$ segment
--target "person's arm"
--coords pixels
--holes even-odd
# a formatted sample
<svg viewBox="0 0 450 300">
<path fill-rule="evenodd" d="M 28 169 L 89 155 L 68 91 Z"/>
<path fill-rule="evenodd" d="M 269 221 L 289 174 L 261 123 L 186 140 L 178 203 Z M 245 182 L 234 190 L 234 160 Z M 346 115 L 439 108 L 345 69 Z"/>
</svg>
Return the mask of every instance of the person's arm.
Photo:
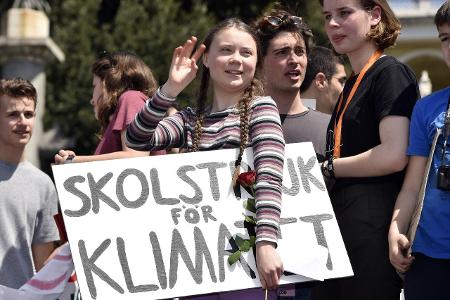
<svg viewBox="0 0 450 300">
<path fill-rule="evenodd" d="M 406 272 L 413 260 L 412 256 L 406 254 L 406 253 L 410 246 L 410 241 L 407 239 L 406 234 L 417 202 L 420 189 L 426 167 L 427 157 L 417 156 L 411 156 L 408 166 L 405 179 L 401 190 L 397 198 L 393 214 L 389 232 L 389 256 L 392 264 L 399 272 Z"/>
<path fill-rule="evenodd" d="M 386 116 L 381 121 L 379 125 L 380 139 L 381 143 L 375 147 L 358 155 L 335 159 L 333 162 L 335 175 L 336 178 L 349 177 L 370 177 L 386 175 L 400 171 L 404 169 L 408 161 L 406 151 L 408 143 L 409 121 L 408 117 L 396 116 Z"/>
<path fill-rule="evenodd" d="M 36 271 L 37 273 L 44 265 L 44 264 L 54 249 L 54 242 L 46 242 L 48 243 L 44 243 L 34 244 L 31 246 L 33 259 Z"/>
<path fill-rule="evenodd" d="M 39 271 L 44 266 L 45 262 L 55 248 L 57 243 L 60 239 L 56 223 L 54 217 L 58 211 L 58 199 L 56 189 L 54 184 L 48 176 L 42 176 L 37 183 L 39 186 L 39 194 L 38 198 L 34 198 L 39 208 L 35 215 L 33 233 L 31 243 L 31 252 L 36 271 Z"/>
<path fill-rule="evenodd" d="M 367 105 L 373 106 L 373 116 L 378 122 L 380 144 L 362 153 L 350 157 L 338 158 L 334 163 L 336 178 L 349 177 L 369 177 L 382 176 L 394 173 L 403 170 L 407 164 L 407 160 L 406 150 L 408 142 L 409 128 L 409 120 L 415 104 L 420 95 L 414 73 L 406 66 L 400 63 L 392 62 L 385 66 L 379 75 L 375 77 L 371 83 L 370 91 L 368 96 L 373 97 Z"/>
<path fill-rule="evenodd" d="M 165 111 L 175 100 L 175 98 L 169 98 L 161 93 L 162 87 L 157 90 L 155 94 L 145 105 L 128 127 L 125 136 L 125 144 L 128 148 L 136 150 L 148 150 L 153 151 L 179 147 L 184 144 L 185 138 L 185 121 L 183 115 L 179 113 L 169 117 L 165 117 Z"/>
<path fill-rule="evenodd" d="M 281 188 L 283 172 L 284 156 L 284 151 L 285 145 L 278 111 L 274 101 L 270 98 L 265 97 L 255 100 L 255 105 L 251 108 L 250 137 L 253 142 L 252 149 L 253 149 L 255 170 L 257 175 L 256 180 L 255 196 L 256 206 L 256 257 L 258 270 L 262 287 L 272 289 L 278 286 L 280 277 L 283 272 L 283 266 L 282 261 L 276 250 L 277 237 L 279 229 L 279 222 L 281 210 Z"/>
<path fill-rule="evenodd" d="M 415 207 L 417 203 L 420 189 L 425 174 L 427 159 L 432 150 L 429 139 L 429 120 L 425 118 L 428 105 L 424 100 L 420 100 L 416 105 L 412 114 L 409 138 L 409 144 L 407 152 L 410 156 L 410 158 L 402 188 L 397 198 L 393 213 L 391 224 L 388 237 L 389 245 L 389 255 L 392 265 L 400 272 L 404 272 L 408 270 L 413 260 L 412 256 L 407 255 L 407 252 L 410 247 L 410 242 L 405 235 L 407 232 Z"/>
<path fill-rule="evenodd" d="M 153 97 L 138 114 L 127 130 L 126 139 L 126 143 L 128 147 L 138 150 L 158 150 L 177 147 L 183 139 L 184 129 L 184 125 L 179 114 L 175 114 L 180 117 L 172 116 L 164 119 L 168 108 L 172 105 L 177 95 L 185 88 L 186 88 L 195 77 L 198 69 L 197 61 L 204 52 L 205 46 L 201 44 L 195 52 L 193 52 L 197 40 L 195 37 L 190 37 L 183 46 L 177 47 L 174 51 L 167 81 L 163 86 L 159 88 Z M 163 121 L 170 120 L 167 122 Z"/>
<path fill-rule="evenodd" d="M 140 151 L 134 150 L 126 146 L 125 141 L 126 129 L 121 131 L 121 136 L 122 148 L 123 150 L 110 153 L 102 154 L 97 155 L 77 156 L 74 151 L 68 150 L 61 150 L 55 155 L 54 159 L 56 164 L 61 164 L 66 162 L 70 155 L 73 156 L 72 162 L 87 162 L 107 160 L 125 158 L 135 157 L 148 156 L 150 151 Z"/>
</svg>

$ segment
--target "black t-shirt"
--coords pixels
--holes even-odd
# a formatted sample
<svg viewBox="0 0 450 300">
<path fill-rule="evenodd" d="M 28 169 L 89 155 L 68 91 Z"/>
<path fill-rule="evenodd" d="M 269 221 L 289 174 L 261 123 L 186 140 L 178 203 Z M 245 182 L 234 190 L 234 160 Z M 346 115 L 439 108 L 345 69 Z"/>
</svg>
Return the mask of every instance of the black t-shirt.
<svg viewBox="0 0 450 300">
<path fill-rule="evenodd" d="M 343 117 L 341 133 L 341 157 L 353 156 L 366 151 L 380 144 L 379 122 L 385 117 L 392 115 L 410 117 L 415 103 L 420 97 L 416 78 L 413 71 L 393 57 L 385 56 L 377 60 L 364 76 Z M 355 178 L 341 178 L 337 180 L 335 187 L 356 183 L 391 181 L 395 180 L 401 184 L 403 179 L 403 171 L 393 174 L 377 177 Z M 327 131 L 333 131 L 336 117 L 340 115 L 350 92 L 357 79 L 357 74 L 348 79 L 343 90 L 344 96 L 344 102 L 338 112 L 338 104 L 333 113 Z M 330 133 L 327 142 L 327 149 L 330 149 L 330 140 L 334 137 Z M 326 154 L 331 155 L 332 151 Z"/>
</svg>

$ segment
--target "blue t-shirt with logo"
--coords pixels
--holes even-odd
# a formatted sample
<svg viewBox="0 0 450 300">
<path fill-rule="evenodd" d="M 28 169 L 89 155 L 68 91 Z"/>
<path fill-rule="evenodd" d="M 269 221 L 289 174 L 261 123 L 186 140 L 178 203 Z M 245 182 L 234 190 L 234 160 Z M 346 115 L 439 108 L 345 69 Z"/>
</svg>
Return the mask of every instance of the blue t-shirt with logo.
<svg viewBox="0 0 450 300">
<path fill-rule="evenodd" d="M 450 191 L 446 191 L 442 190 L 437 187 L 437 178 L 438 168 L 441 166 L 444 143 L 444 137 L 441 135 L 438 140 L 433 157 L 426 189 L 424 204 L 415 239 L 413 245 L 413 252 L 420 252 L 430 257 L 446 259 L 450 259 Z M 428 157 L 432 142 L 437 128 L 444 128 L 445 115 L 450 94 L 450 86 L 424 98 L 416 103 L 411 119 L 409 145 L 406 153 L 411 156 L 421 156 Z M 450 165 L 450 138 L 447 143 L 444 164 Z"/>
</svg>

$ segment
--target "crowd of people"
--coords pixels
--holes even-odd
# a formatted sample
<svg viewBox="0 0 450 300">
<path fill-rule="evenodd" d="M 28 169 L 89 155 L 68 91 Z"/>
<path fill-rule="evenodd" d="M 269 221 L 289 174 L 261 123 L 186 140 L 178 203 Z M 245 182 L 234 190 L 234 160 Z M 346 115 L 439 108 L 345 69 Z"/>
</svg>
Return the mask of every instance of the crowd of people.
<svg viewBox="0 0 450 300">
<path fill-rule="evenodd" d="M 99 143 L 93 155 L 77 155 L 74 150 L 61 149 L 55 156 L 55 164 L 85 162 L 143 156 L 237 148 L 234 179 L 238 175 L 244 150 L 249 147 L 253 150 L 256 175 L 256 259 L 261 288 L 186 297 L 185 299 L 281 299 L 287 294 L 293 299 L 399 299 L 403 287 L 406 299 L 450 299 L 450 287 L 445 284 L 450 274 L 450 154 L 446 143 L 450 133 L 450 86 L 421 99 L 416 78 L 412 69 L 383 51 L 394 45 L 402 27 L 386 0 L 322 0 L 324 27 L 333 49 L 312 45 L 313 34 L 303 18 L 280 8 L 273 9 L 249 25 L 236 18 L 226 19 L 212 28 L 200 44 L 194 35 L 174 50 L 167 81 L 158 87 L 151 70 L 137 55 L 127 52 L 105 53 L 92 64 L 92 107 L 101 129 Z M 24 150 L 32 135 L 37 97 L 36 90 L 29 81 L 15 78 L 0 80 L 0 273 L 0 300 L 5 294 L 1 287 L 20 290 L 39 270 L 50 264 L 60 237 L 53 216 L 57 214 L 57 195 L 50 178 L 25 160 Z M 282 182 L 285 143 L 312 142 L 326 183 L 331 202 L 354 273 L 353 277 L 328 280 L 322 283 L 301 283 L 278 287 L 283 271 L 283 259 L 276 251 L 282 201 Z M 436 13 L 435 20 L 445 62 L 450 69 L 450 2 L 446 0 Z M 177 108 L 176 97 L 198 76 L 200 81 L 195 107 Z M 346 75 L 342 55 L 348 59 L 352 74 Z M 422 212 L 415 221 L 418 206 Z"/>
</svg>

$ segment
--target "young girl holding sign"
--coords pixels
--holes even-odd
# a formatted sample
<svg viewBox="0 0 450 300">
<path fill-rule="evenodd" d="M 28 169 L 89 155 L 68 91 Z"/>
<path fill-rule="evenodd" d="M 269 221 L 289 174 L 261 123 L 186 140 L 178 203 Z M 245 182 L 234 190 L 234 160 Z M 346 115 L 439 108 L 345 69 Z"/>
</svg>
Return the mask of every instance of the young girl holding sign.
<svg viewBox="0 0 450 300">
<path fill-rule="evenodd" d="M 129 147 L 140 150 L 158 150 L 170 148 L 179 148 L 189 151 L 204 151 L 239 147 L 240 151 L 236 163 L 238 170 L 245 147 L 251 146 L 254 154 L 254 164 L 257 175 L 256 182 L 256 259 L 262 287 L 272 289 L 276 288 L 283 269 L 282 262 L 275 249 L 277 240 L 281 207 L 281 187 L 284 151 L 284 141 L 278 111 L 274 102 L 270 97 L 259 97 L 261 93 L 260 84 L 254 77 L 261 61 L 258 40 L 249 26 L 236 19 L 228 19 L 214 27 L 205 38 L 204 43 L 194 52 L 196 38 L 192 37 L 183 45 L 174 50 L 172 61 L 167 82 L 161 87 L 129 126 L 126 136 L 126 142 Z M 201 85 L 196 109 L 186 108 L 172 116 L 163 118 L 165 112 L 178 95 L 196 76 L 198 59 L 203 55 Z M 261 299 L 265 296 L 260 288 L 238 292 L 232 292 L 195 297 L 199 299 Z M 208 89 L 211 82 L 212 88 L 212 101 L 207 105 Z"/>
<path fill-rule="evenodd" d="M 322 0 L 322 4 L 326 32 L 336 52 L 348 55 L 353 72 L 346 84 L 333 113 L 328 129 L 327 140 L 327 158 L 322 167 L 323 175 L 330 180 L 335 180 L 334 186 L 329 190 L 332 203 L 354 273 L 354 277 L 329 281 L 313 291 L 313 299 L 398 299 L 401 287 L 400 279 L 389 262 L 389 256 L 387 236 L 394 203 L 401 186 L 407 161 L 406 150 L 408 139 L 408 126 L 413 107 L 419 95 L 416 79 L 412 71 L 394 58 L 384 54 L 383 51 L 394 44 L 400 30 L 400 24 L 385 0 Z"/>
</svg>

